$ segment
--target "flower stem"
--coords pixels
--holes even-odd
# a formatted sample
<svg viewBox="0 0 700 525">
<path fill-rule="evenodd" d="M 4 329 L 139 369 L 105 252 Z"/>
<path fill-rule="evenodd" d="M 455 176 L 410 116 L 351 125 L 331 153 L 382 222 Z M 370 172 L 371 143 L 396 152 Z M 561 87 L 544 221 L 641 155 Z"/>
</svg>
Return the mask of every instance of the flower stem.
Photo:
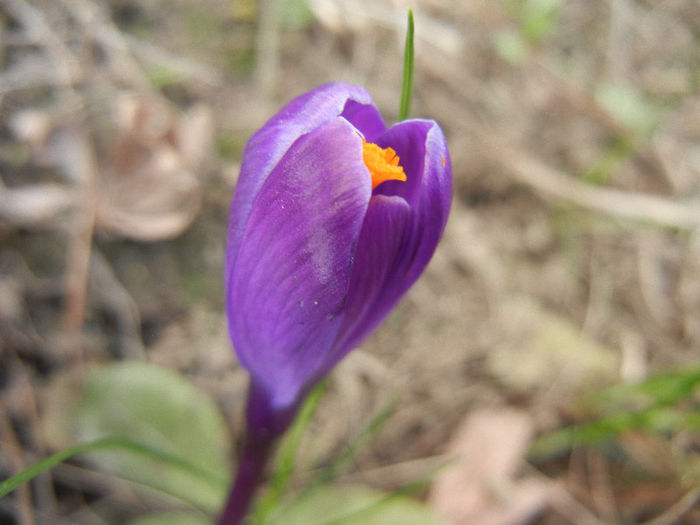
<svg viewBox="0 0 700 525">
<path fill-rule="evenodd" d="M 241 456 L 237 474 L 223 511 L 217 525 L 238 525 L 242 523 L 252 503 L 256 490 L 261 482 L 265 466 L 273 448 L 275 439 L 260 439 L 247 434 Z"/>
</svg>

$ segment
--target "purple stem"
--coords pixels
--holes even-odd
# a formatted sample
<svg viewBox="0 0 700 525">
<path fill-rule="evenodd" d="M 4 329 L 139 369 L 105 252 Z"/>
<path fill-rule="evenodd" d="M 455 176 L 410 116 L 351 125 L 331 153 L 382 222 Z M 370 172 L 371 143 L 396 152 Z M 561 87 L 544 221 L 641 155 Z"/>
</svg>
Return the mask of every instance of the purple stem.
<svg viewBox="0 0 700 525">
<path fill-rule="evenodd" d="M 243 450 L 241 455 L 237 474 L 223 511 L 218 522 L 219 525 L 240 525 L 247 514 L 256 491 L 261 481 L 265 466 L 273 448 L 274 439 L 267 438 L 259 439 L 249 433 L 246 438 Z"/>
<path fill-rule="evenodd" d="M 219 519 L 218 525 L 238 525 L 242 523 L 248 512 L 256 491 L 262 480 L 265 467 L 277 440 L 290 425 L 296 413 L 298 406 L 298 402 L 281 409 L 274 409 L 264 390 L 251 383 L 247 408 L 247 431 L 242 452 L 240 456 L 237 474 L 225 506 Z"/>
</svg>

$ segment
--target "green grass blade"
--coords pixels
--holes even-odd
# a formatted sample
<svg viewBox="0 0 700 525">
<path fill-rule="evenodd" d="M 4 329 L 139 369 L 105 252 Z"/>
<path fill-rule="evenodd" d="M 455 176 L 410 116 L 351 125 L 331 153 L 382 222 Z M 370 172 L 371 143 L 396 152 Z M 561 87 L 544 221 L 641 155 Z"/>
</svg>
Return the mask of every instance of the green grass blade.
<svg viewBox="0 0 700 525">
<path fill-rule="evenodd" d="M 279 457 L 273 477 L 271 481 L 271 485 L 274 490 L 281 493 L 292 475 L 296 460 L 297 453 L 303 437 L 318 407 L 328 384 L 324 381 L 312 391 L 302 408 L 299 415 L 296 420 L 288 435 L 283 442 L 280 449 Z"/>
<path fill-rule="evenodd" d="M 639 383 L 615 385 L 597 394 L 593 400 L 593 408 L 596 419 L 590 422 L 561 429 L 541 437 L 532 444 L 528 456 L 531 461 L 541 462 L 568 452 L 576 446 L 595 446 L 615 439 L 627 431 L 636 430 L 658 435 L 666 435 L 686 430 L 695 433 L 700 430 L 700 416 L 693 410 L 692 400 L 700 388 L 700 367 L 669 372 L 653 376 Z"/>
<path fill-rule="evenodd" d="M 125 438 L 117 437 L 109 437 L 71 447 L 58 452 L 30 466 L 26 469 L 0 483 L 0 498 L 11 492 L 24 483 L 28 482 L 39 474 L 79 454 L 107 449 L 122 449 L 134 453 L 143 455 L 181 469 L 197 477 L 216 488 L 226 487 L 227 481 L 219 478 L 179 457 L 156 450 Z"/>
<path fill-rule="evenodd" d="M 309 485 L 307 489 L 313 488 L 315 485 L 330 483 L 341 473 L 344 468 L 354 460 L 357 455 L 378 432 L 383 426 L 390 416 L 394 413 L 396 405 L 396 399 L 392 398 L 387 404 L 369 423 L 360 433 L 331 464 L 321 471 L 317 477 Z"/>
<path fill-rule="evenodd" d="M 409 8 L 408 17 L 408 22 L 404 53 L 404 61 L 402 85 L 401 97 L 398 120 L 401 121 L 406 119 L 410 116 L 411 102 L 413 88 L 414 66 L 414 25 L 413 12 Z"/>
</svg>

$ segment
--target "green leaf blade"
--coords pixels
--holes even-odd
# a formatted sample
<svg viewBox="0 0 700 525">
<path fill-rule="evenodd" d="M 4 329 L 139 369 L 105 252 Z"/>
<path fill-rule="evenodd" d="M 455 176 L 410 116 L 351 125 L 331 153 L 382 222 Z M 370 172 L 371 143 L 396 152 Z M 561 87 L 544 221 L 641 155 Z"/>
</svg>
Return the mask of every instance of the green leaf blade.
<svg viewBox="0 0 700 525">
<path fill-rule="evenodd" d="M 401 98 L 399 110 L 398 120 L 402 121 L 408 118 L 410 114 L 412 93 L 413 89 L 414 65 L 414 21 L 412 8 L 408 11 L 408 21 L 404 53 L 404 61 L 402 85 Z"/>
</svg>

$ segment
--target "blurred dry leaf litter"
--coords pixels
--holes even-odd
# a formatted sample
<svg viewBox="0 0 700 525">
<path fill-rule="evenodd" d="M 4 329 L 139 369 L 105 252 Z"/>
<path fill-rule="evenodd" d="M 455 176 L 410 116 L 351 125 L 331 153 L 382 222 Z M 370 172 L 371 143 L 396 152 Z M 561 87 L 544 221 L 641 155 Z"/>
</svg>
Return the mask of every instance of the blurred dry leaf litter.
<svg viewBox="0 0 700 525">
<path fill-rule="evenodd" d="M 119 133 L 100 180 L 97 211 L 97 228 L 109 234 L 141 241 L 152 241 L 175 237 L 186 229 L 199 211 L 202 193 L 201 179 L 195 169 L 208 150 L 212 135 L 212 115 L 204 104 L 196 105 L 180 116 L 161 99 L 134 93 L 125 93 L 119 97 L 115 107 Z"/>
<path fill-rule="evenodd" d="M 70 189 L 58 184 L 51 183 L 26 185 L 18 188 L 6 188 L 0 181 L 0 220 L 10 223 L 18 227 L 34 229 L 44 229 L 62 223 L 62 219 L 71 208 L 75 197 Z"/>
<path fill-rule="evenodd" d="M 517 479 L 518 470 L 523 463 L 528 444 L 533 434 L 533 426 L 529 417 L 521 412 L 509 409 L 500 409 L 491 411 L 481 410 L 470 415 L 458 429 L 448 450 L 448 456 L 455 456 L 455 461 L 448 465 L 432 486 L 429 501 L 434 508 L 458 525 L 514 525 L 527 523 L 534 515 L 543 510 L 547 503 L 549 490 L 547 484 L 537 479 Z"/>
<path fill-rule="evenodd" d="M 530 299 L 513 297 L 499 305 L 497 322 L 501 329 L 501 336 L 487 356 L 487 366 L 492 373 L 511 388 L 535 392 L 543 390 L 559 402 L 570 397 L 575 397 L 583 391 L 605 384 L 616 377 L 619 369 L 619 360 L 615 351 L 591 339 L 567 319 L 547 310 Z"/>
<path fill-rule="evenodd" d="M 211 113 L 205 105 L 199 103 L 181 115 L 161 98 L 134 92 L 126 92 L 117 97 L 113 110 L 117 136 L 104 159 L 96 169 L 98 174 L 94 189 L 96 230 L 109 235 L 147 242 L 176 237 L 187 228 L 199 211 L 202 192 L 201 178 L 196 169 L 210 147 L 213 127 Z M 0 187 L 0 218 L 16 226 L 35 229 L 53 228 L 62 225 L 61 219 L 72 209 L 82 205 L 74 184 L 85 181 L 89 167 L 90 146 L 86 135 L 79 125 L 53 118 L 34 109 L 15 114 L 12 121 L 14 134 L 31 148 L 33 161 L 38 165 L 56 168 L 65 179 L 65 184 L 55 182 L 19 185 L 13 188 Z"/>
</svg>

